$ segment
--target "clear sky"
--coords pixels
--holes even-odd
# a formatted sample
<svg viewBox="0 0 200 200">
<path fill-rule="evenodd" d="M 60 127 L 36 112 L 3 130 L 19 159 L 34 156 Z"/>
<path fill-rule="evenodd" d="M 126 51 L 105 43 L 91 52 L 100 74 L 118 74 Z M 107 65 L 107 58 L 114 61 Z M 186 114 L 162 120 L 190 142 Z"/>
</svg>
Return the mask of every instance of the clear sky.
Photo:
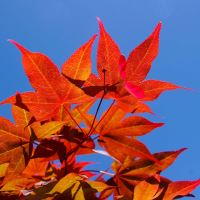
<svg viewBox="0 0 200 200">
<path fill-rule="evenodd" d="M 159 21 L 163 21 L 163 27 L 160 40 L 161 42 L 159 55 L 157 59 L 153 64 L 152 69 L 149 75 L 149 79 L 155 79 L 169 81 L 186 87 L 193 88 L 195 92 L 180 90 L 165 93 L 156 101 L 151 104 L 153 109 L 157 116 L 146 115 L 153 121 L 164 121 L 166 125 L 156 130 L 142 140 L 149 146 L 151 152 L 170 150 L 176 150 L 183 147 L 189 147 L 164 174 L 169 178 L 173 180 L 190 180 L 200 178 L 200 133 L 199 129 L 200 97 L 200 37 L 200 0 L 99 0 L 101 1 L 90 0 L 0 0 L 0 72 L 1 76 L 0 83 L 0 100 L 4 99 L 18 91 L 26 91 L 31 89 L 22 67 L 20 54 L 12 45 L 7 42 L 7 39 L 14 39 L 33 51 L 38 51 L 47 54 L 54 62 L 60 66 L 73 52 L 76 49 L 98 31 L 96 16 L 100 17 L 104 23 L 108 31 L 114 38 L 121 48 L 122 52 L 126 55 L 137 45 L 143 41 L 152 31 L 155 26 Z M 2 106 L 0 109 L 0 114 L 10 118 L 9 106 Z M 200 188 L 193 193 L 200 199 Z M 95 51 L 92 58 L 95 59 Z"/>
</svg>

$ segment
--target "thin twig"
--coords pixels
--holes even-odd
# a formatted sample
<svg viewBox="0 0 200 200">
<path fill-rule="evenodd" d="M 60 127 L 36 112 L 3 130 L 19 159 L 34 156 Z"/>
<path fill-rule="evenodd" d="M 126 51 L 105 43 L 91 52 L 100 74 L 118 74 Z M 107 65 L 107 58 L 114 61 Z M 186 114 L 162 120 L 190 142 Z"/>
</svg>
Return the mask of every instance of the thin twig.
<svg viewBox="0 0 200 200">
<path fill-rule="evenodd" d="M 101 118 L 97 124 L 95 126 L 93 130 L 96 130 L 97 127 L 106 116 L 114 104 L 115 102 L 115 100 L 113 100 L 113 101 L 106 112 Z M 93 133 L 94 132 L 90 133 L 93 134 Z"/>
<path fill-rule="evenodd" d="M 64 107 L 65 111 L 69 114 L 70 117 L 73 121 L 78 127 L 83 134 L 85 135 L 85 132 L 84 131 L 76 121 L 71 114 L 68 109 Z"/>
<path fill-rule="evenodd" d="M 87 137 L 89 137 L 90 136 L 93 129 L 94 124 L 98 113 L 101 105 L 104 98 L 104 95 L 105 97 L 107 90 L 106 92 L 105 81 L 105 75 L 106 71 L 104 68 L 102 71 L 104 74 L 104 89 L 103 94 L 98 105 L 95 115 L 93 119 L 92 124 L 88 133 L 87 132 Z"/>
<path fill-rule="evenodd" d="M 106 93 L 105 82 L 105 74 L 106 70 L 105 69 L 101 71 L 104 73 L 104 91 L 98 106 L 96 112 L 91 126 L 90 129 L 87 134 L 85 134 L 80 126 L 79 126 L 77 122 L 75 122 L 75 121 L 71 115 L 67 109 L 67 111 L 70 116 L 75 123 L 76 123 L 79 128 L 84 134 L 87 137 L 84 137 L 82 141 L 80 141 L 78 145 L 74 148 L 69 151 L 66 156 L 66 157 L 71 155 L 73 153 L 79 150 L 79 149 L 84 142 L 90 137 L 91 133 L 91 132 L 93 129 L 94 124 L 99 110 L 104 97 Z"/>
</svg>

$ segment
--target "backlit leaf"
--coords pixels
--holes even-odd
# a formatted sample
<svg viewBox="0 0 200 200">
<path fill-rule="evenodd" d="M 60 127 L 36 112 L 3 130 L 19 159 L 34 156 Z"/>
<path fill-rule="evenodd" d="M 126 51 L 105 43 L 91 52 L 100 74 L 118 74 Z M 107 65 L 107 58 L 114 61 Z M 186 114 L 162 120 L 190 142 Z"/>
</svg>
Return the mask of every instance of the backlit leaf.
<svg viewBox="0 0 200 200">
<path fill-rule="evenodd" d="M 76 174 L 72 173 L 69 174 L 68 174 L 60 180 L 58 182 L 49 193 L 49 194 L 53 194 L 59 192 L 57 193 L 62 193 L 66 190 L 70 188 L 78 181 L 80 181 L 84 179 Z"/>
<path fill-rule="evenodd" d="M 139 184 L 138 183 L 134 189 L 134 196 L 133 200 L 152 200 L 154 199 L 154 195 L 155 195 L 159 187 L 159 185 L 157 184 L 151 184 L 146 181 L 141 181 Z"/>
<path fill-rule="evenodd" d="M 62 68 L 62 73 L 66 76 L 72 79 L 74 79 L 84 81 L 88 78 L 91 72 L 91 55 L 92 45 L 97 35 L 94 35 L 91 39 L 77 50 L 63 65 Z"/>
<path fill-rule="evenodd" d="M 169 184 L 167 190 L 164 195 L 163 200 L 173 200 L 175 197 L 180 196 L 185 196 L 192 192 L 196 187 L 200 185 L 200 179 L 199 179 L 195 181 L 179 181 L 173 182 Z"/>
<path fill-rule="evenodd" d="M 106 31 L 103 24 L 99 18 L 97 18 L 99 25 L 100 32 L 100 36 L 98 44 L 97 57 L 97 69 L 99 74 L 103 81 L 103 74 L 102 70 L 106 69 L 106 84 L 113 84 L 119 81 L 120 80 L 120 76 L 118 68 L 119 60 L 121 54 L 119 48 L 112 38 L 111 37 Z"/>
<path fill-rule="evenodd" d="M 63 127 L 66 123 L 62 121 L 50 121 L 52 122 L 48 122 L 43 125 L 40 126 L 34 129 L 35 133 L 37 137 L 38 138 L 42 139 L 50 137 L 53 135 L 57 134 L 58 133 L 62 130 Z"/>
<path fill-rule="evenodd" d="M 147 158 L 152 161 L 157 162 L 157 159 L 153 157 L 149 151 L 144 144 L 135 139 L 117 135 L 109 133 L 110 134 L 104 134 L 99 140 L 100 144 L 105 147 L 105 148 L 108 152 L 108 153 L 114 157 L 122 163 L 128 155 L 132 156 L 133 157 L 138 157 Z"/>
<path fill-rule="evenodd" d="M 0 117 L 0 164 L 5 162 L 9 162 L 14 153 L 20 148 L 23 148 L 23 145 L 29 143 L 29 137 L 21 128 L 17 127 L 11 122 L 8 120 L 4 118 Z"/>
<path fill-rule="evenodd" d="M 141 89 L 144 91 L 144 95 L 142 99 L 146 101 L 151 101 L 159 97 L 159 95 L 163 92 L 167 90 L 173 90 L 178 88 L 182 88 L 181 87 L 171 83 L 167 82 L 160 81 L 156 80 L 147 80 L 143 82 L 140 85 Z"/>
<path fill-rule="evenodd" d="M 154 60 L 158 53 L 159 43 L 159 35 L 161 27 L 161 23 L 159 23 L 151 35 L 141 44 L 136 47 L 130 54 L 127 60 L 126 67 L 125 66 L 126 81 L 132 81 L 136 83 L 137 83 L 144 80 L 146 77 Z"/>
</svg>

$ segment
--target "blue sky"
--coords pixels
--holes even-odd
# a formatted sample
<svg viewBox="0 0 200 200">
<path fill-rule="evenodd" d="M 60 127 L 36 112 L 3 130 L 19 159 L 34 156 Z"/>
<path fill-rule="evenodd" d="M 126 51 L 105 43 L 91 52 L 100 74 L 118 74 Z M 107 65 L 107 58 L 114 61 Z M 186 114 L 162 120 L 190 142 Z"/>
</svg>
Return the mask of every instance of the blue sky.
<svg viewBox="0 0 200 200">
<path fill-rule="evenodd" d="M 199 157 L 200 149 L 199 116 L 200 108 L 199 104 L 200 100 L 200 80 L 199 76 L 200 72 L 200 58 L 199 54 L 200 50 L 200 11 L 200 0 L 103 0 L 99 1 L 91 0 L 24 0 L 0 0 L 0 72 L 1 76 L 0 83 L 0 101 L 18 91 L 26 91 L 31 89 L 22 67 L 20 54 L 11 44 L 7 42 L 7 39 L 14 39 L 33 51 L 38 51 L 47 54 L 54 62 L 60 66 L 76 49 L 98 31 L 96 16 L 100 17 L 104 23 L 108 31 L 113 37 L 119 45 L 123 53 L 127 55 L 131 50 L 148 36 L 159 21 L 163 21 L 163 27 L 160 40 L 161 42 L 159 55 L 152 67 L 149 78 L 170 81 L 176 84 L 195 89 L 193 92 L 189 91 L 179 90 L 163 94 L 159 99 L 151 104 L 156 116 L 147 116 L 150 120 L 166 122 L 165 126 L 156 130 L 142 140 L 148 145 L 152 152 L 170 150 L 175 150 L 184 147 L 189 147 L 164 174 L 173 180 L 187 180 L 200 178 L 200 161 Z M 9 106 L 2 106 L 0 109 L 0 114 L 10 118 Z M 200 199 L 200 188 L 193 193 Z M 93 52 L 93 59 L 95 59 L 95 52 Z"/>
</svg>

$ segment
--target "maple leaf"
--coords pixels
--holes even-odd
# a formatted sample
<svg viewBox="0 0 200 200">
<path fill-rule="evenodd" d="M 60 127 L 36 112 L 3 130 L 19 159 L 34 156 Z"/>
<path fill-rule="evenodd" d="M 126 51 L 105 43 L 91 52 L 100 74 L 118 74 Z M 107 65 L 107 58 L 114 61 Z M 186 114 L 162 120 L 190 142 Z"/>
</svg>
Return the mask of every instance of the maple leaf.
<svg viewBox="0 0 200 200">
<path fill-rule="evenodd" d="M 98 199 L 95 195 L 95 193 L 104 191 L 105 190 L 111 187 L 102 182 L 94 181 L 84 181 L 84 178 L 74 173 L 69 173 L 59 181 L 49 193 L 50 194 L 54 194 L 58 193 L 61 194 L 60 197 L 64 197 L 71 200 L 72 199 L 76 200 L 83 199 L 83 200 Z"/>
<path fill-rule="evenodd" d="M 151 109 L 141 101 L 152 101 L 159 97 L 161 93 L 167 90 L 173 90 L 181 87 L 171 83 L 162 81 L 154 80 L 144 80 L 146 77 L 151 67 L 152 63 L 156 57 L 158 53 L 159 45 L 159 35 L 161 27 L 161 23 L 159 23 L 153 32 L 143 43 L 139 45 L 132 51 L 128 57 L 127 62 L 125 57 L 121 54 L 118 46 L 111 37 L 106 31 L 100 19 L 98 18 L 99 25 L 100 29 L 100 37 L 98 46 L 97 57 L 97 67 L 99 76 L 92 74 L 90 76 L 84 85 L 85 87 L 83 88 L 86 93 L 92 96 L 98 95 L 96 96 L 98 97 L 102 96 L 99 94 L 106 86 L 106 98 L 113 98 L 117 100 L 118 105 L 126 111 L 131 112 L 148 112 L 152 113 Z M 104 70 L 104 75 L 102 71 L 102 70 Z"/>
<path fill-rule="evenodd" d="M 90 56 L 91 56 L 92 45 L 97 35 L 94 35 L 88 42 L 81 47 L 64 63 L 62 67 L 62 74 L 69 78 L 69 79 L 82 81 L 84 82 L 90 76 L 91 72 L 91 64 L 92 64 Z"/>
<path fill-rule="evenodd" d="M 100 36 L 98 45 L 97 54 L 97 68 L 99 75 L 103 81 L 103 70 L 106 70 L 106 84 L 113 84 L 117 83 L 120 79 L 120 76 L 118 68 L 118 64 L 120 56 L 120 54 L 121 54 L 118 46 L 106 31 L 103 24 L 99 18 L 97 18 L 99 25 L 100 32 Z"/>
<path fill-rule="evenodd" d="M 89 114 L 84 113 L 80 110 L 78 108 L 78 111 L 82 117 L 82 118 L 86 125 L 92 129 L 94 129 L 89 132 L 93 133 L 97 133 L 101 135 L 108 134 L 106 133 L 111 133 L 116 135 L 127 136 L 140 136 L 148 133 L 154 129 L 159 127 L 163 125 L 163 123 L 155 123 L 151 122 L 143 117 L 139 116 L 134 116 L 126 117 L 125 119 L 126 112 L 119 107 L 118 105 L 114 104 L 110 109 L 103 113 L 98 123 L 97 119 L 95 123 L 95 124 L 92 128 L 92 121 L 94 118 L 94 116 Z"/>
<path fill-rule="evenodd" d="M 153 200 L 155 195 L 157 192 L 159 188 L 159 185 L 157 184 L 153 184 L 149 183 L 146 181 L 141 181 L 139 184 L 138 183 L 134 189 L 134 200 Z"/>
<path fill-rule="evenodd" d="M 0 163 L 9 163 L 5 173 L 4 176 L 5 176 L 2 182 L 3 188 L 7 188 L 7 185 L 14 180 L 14 179 L 19 177 L 25 168 L 29 159 L 31 155 L 32 147 L 32 134 L 30 128 L 29 126 L 28 128 L 29 119 L 31 118 L 30 114 L 18 107 L 14 106 L 12 107 L 13 115 L 13 116 L 16 122 L 16 124 L 14 124 L 8 120 L 4 118 L 0 117 L 0 136 L 1 140 L 0 151 Z"/>
<path fill-rule="evenodd" d="M 4 185 L 10 181 L 11 181 L 22 174 L 23 170 L 25 169 L 30 156 L 30 144 L 26 144 L 21 147 L 21 148 L 19 147 L 13 151 L 12 152 L 11 157 L 9 163 L 9 165 L 6 171 L 5 176 L 3 180 L 2 185 Z"/>
<path fill-rule="evenodd" d="M 55 160 L 59 159 L 62 163 L 66 158 L 67 151 L 65 143 L 64 142 L 58 141 L 54 139 L 44 139 L 38 144 L 33 154 L 32 158 L 46 158 L 46 160 L 51 161 L 51 160 Z"/>
<path fill-rule="evenodd" d="M 9 163 L 2 163 L 4 164 L 0 164 L 0 178 L 4 177 L 6 173 L 7 169 L 9 165 Z"/>
<path fill-rule="evenodd" d="M 175 160 L 179 154 L 185 150 L 186 149 L 181 149 L 177 151 L 165 152 L 164 152 L 153 154 L 153 155 L 156 159 L 160 161 L 160 163 L 154 162 L 150 160 L 145 158 L 141 158 L 137 160 L 132 159 L 132 157 L 128 156 L 126 158 L 122 164 L 120 164 L 116 162 L 114 162 L 112 166 L 114 171 L 115 171 L 116 175 L 112 180 L 119 186 L 119 190 L 120 194 L 131 197 L 133 196 L 133 190 L 134 186 L 138 184 L 142 181 L 146 180 L 156 174 L 161 172 L 171 165 Z"/>
<path fill-rule="evenodd" d="M 122 163 L 128 155 L 132 156 L 133 157 L 138 157 L 147 158 L 155 162 L 158 162 L 158 160 L 152 155 L 144 144 L 133 138 L 130 138 L 122 136 L 109 133 L 110 134 L 104 134 L 104 135 L 100 137 L 98 141 L 100 145 L 104 147 L 108 153 L 114 157 Z"/>
<path fill-rule="evenodd" d="M 82 132 L 76 129 L 69 129 L 69 127 L 65 127 L 65 129 L 63 131 L 63 136 L 60 138 L 63 138 L 65 142 L 66 140 L 66 145 L 69 150 L 69 151 L 74 149 L 78 148 L 77 150 L 77 154 L 87 154 L 92 153 L 92 149 L 95 148 L 95 144 L 91 137 L 86 137 L 86 135 Z"/>
<path fill-rule="evenodd" d="M 200 185 L 200 179 L 193 181 L 178 181 L 170 183 L 169 184 L 163 198 L 163 200 L 172 200 L 177 197 L 180 196 L 186 196 L 191 192 L 198 186 Z"/>
<path fill-rule="evenodd" d="M 156 160 L 142 143 L 135 139 L 126 137 L 127 136 L 136 136 L 143 135 L 160 126 L 164 124 L 160 123 L 153 123 L 149 121 L 142 117 L 137 116 L 133 116 L 126 118 L 122 121 L 126 113 L 116 105 L 115 105 L 110 108 L 109 112 L 103 113 L 101 118 L 99 122 L 97 122 L 93 129 L 91 120 L 95 118 L 90 115 L 85 115 L 79 111 L 81 114 L 85 122 L 90 128 L 89 134 L 97 133 L 100 134 L 99 141 L 98 139 L 100 145 L 106 148 L 106 149 L 110 155 L 122 162 L 128 154 L 131 154 L 132 156 L 147 157 L 152 160 L 156 161 Z M 120 147 L 118 152 L 117 147 Z"/>
<path fill-rule="evenodd" d="M 3 159 L 1 156 L 2 161 L 3 161 L 4 156 L 8 159 L 9 163 L 2 184 L 4 185 L 16 177 L 18 177 L 23 171 L 24 170 L 31 155 L 32 149 L 32 144 L 33 140 L 32 139 L 33 137 L 31 129 L 29 125 L 29 123 L 32 118 L 32 117 L 31 113 L 27 112 L 27 111 L 16 106 L 12 106 L 12 110 L 14 121 L 15 119 L 16 124 L 12 124 L 12 123 L 5 119 L 2 122 L 1 127 L 1 131 L 3 131 L 8 134 L 6 137 L 6 134 L 1 136 L 9 140 L 9 146 L 3 146 L 8 149 L 4 149 L 4 153 L 2 152 Z M 10 126 L 8 127 L 6 129 L 6 126 Z M 20 140 L 21 142 L 17 141 Z M 4 128 L 2 127 L 5 126 Z"/>
<path fill-rule="evenodd" d="M 10 40 L 20 51 L 22 54 L 22 62 L 26 73 L 32 86 L 36 92 L 28 92 L 16 95 L 5 100 L 0 104 L 9 103 L 23 106 L 29 110 L 34 116 L 38 120 L 43 120 L 55 114 L 65 104 L 78 103 L 83 102 L 90 99 L 81 89 L 77 87 L 61 75 L 58 69 L 54 63 L 46 56 L 40 53 L 33 53 L 26 49 L 16 42 L 12 40 Z M 73 57 L 77 55 L 78 58 L 74 60 L 74 66 L 72 67 L 77 67 L 77 74 L 80 67 L 79 65 L 76 65 L 77 59 L 83 62 L 85 61 L 90 62 L 90 50 L 83 59 L 84 53 L 81 57 L 79 50 Z M 63 70 L 65 74 L 65 68 L 69 68 L 69 63 L 64 65 Z M 95 37 L 94 35 L 90 42 L 90 49 Z M 72 66 L 73 63 L 73 59 L 68 60 Z"/>
<path fill-rule="evenodd" d="M 200 180 L 190 181 L 172 181 L 165 177 L 161 176 L 162 172 L 171 165 L 185 148 L 175 151 L 162 152 L 152 154 L 148 148 L 137 139 L 164 124 L 152 122 L 141 116 L 132 116 L 129 112 L 134 113 L 153 112 L 144 102 L 152 101 L 159 97 L 162 92 L 176 89 L 180 87 L 171 83 L 157 80 L 145 80 L 159 49 L 159 36 L 161 28 L 160 22 L 147 39 L 135 48 L 129 55 L 127 59 L 122 54 L 118 46 L 106 30 L 98 17 L 100 35 L 97 50 L 97 76 L 91 72 L 91 55 L 92 47 L 96 37 L 95 35 L 77 50 L 73 54 L 63 65 L 60 73 L 57 67 L 48 57 L 43 54 L 29 51 L 17 42 L 10 40 L 20 51 L 25 72 L 34 90 L 33 92 L 18 93 L 1 102 L 0 104 L 11 103 L 15 124 L 0 116 L 0 199 L 34 200 L 41 199 L 51 200 L 60 199 L 77 200 L 106 200 L 112 195 L 115 200 L 170 200 L 187 196 L 192 196 L 191 192 L 200 185 Z M 78 162 L 77 155 L 96 153 L 108 156 L 114 160 L 111 167 L 104 170 L 85 169 L 91 162 Z M 99 119 L 99 110 L 104 99 L 112 99 L 110 106 L 104 111 Z M 97 106 L 95 114 L 91 114 L 98 98 L 101 98 Z M 91 179 L 96 173 L 101 173 L 95 180 Z M 95 150 L 98 143 L 103 149 Z M 110 176 L 108 180 L 104 175 Z"/>
<path fill-rule="evenodd" d="M 157 98 L 163 91 L 176 89 L 181 87 L 175 85 L 171 83 L 161 81 L 151 80 L 144 81 L 151 67 L 152 63 L 156 57 L 158 53 L 159 43 L 159 35 L 161 28 L 161 23 L 159 23 L 153 32 L 143 43 L 138 46 L 132 51 L 128 57 L 127 62 L 124 56 L 121 56 L 120 59 L 119 63 L 120 71 L 121 76 L 125 83 L 125 87 L 130 93 L 131 94 L 137 98 L 144 100 L 153 100 Z"/>
<path fill-rule="evenodd" d="M 51 121 L 46 123 L 42 125 L 40 125 L 38 124 L 33 126 L 33 128 L 34 132 L 38 139 L 43 139 L 47 138 L 52 137 L 62 131 L 62 130 L 64 126 L 65 124 L 66 126 L 66 122 L 62 121 Z"/>
<path fill-rule="evenodd" d="M 23 171 L 23 175 L 30 177 L 32 176 L 33 177 L 45 177 L 46 173 L 46 171 L 49 161 L 46 160 L 42 158 L 33 158 L 35 159 L 30 159 L 27 166 L 26 167 Z"/>
<path fill-rule="evenodd" d="M 20 127 L 15 126 L 13 123 L 6 119 L 2 117 L 0 117 L 0 137 L 1 141 L 0 146 L 0 164 L 7 162 L 9 162 L 14 154 L 20 149 L 26 148 L 23 146 L 30 142 L 30 135 L 26 134 L 26 132 Z"/>
</svg>

